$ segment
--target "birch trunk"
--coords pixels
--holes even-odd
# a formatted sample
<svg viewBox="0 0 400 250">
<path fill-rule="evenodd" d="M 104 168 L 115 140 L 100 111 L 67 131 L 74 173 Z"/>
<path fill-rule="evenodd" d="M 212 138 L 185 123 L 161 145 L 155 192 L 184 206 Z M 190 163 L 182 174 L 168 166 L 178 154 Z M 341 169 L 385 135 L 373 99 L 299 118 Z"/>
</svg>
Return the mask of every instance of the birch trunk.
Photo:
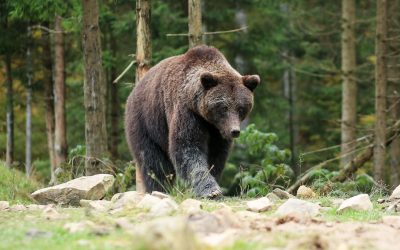
<svg viewBox="0 0 400 250">
<path fill-rule="evenodd" d="M 188 15 L 189 37 L 189 47 L 192 48 L 194 47 L 202 44 L 202 23 L 201 4 L 201 0 L 189 0 L 188 3 Z"/>
<path fill-rule="evenodd" d="M 55 164 L 58 168 L 66 161 L 67 153 L 66 127 L 65 114 L 65 76 L 64 53 L 64 43 L 62 23 L 62 18 L 56 14 L 55 21 L 55 28 L 56 32 L 54 35 L 55 67 L 54 78 L 55 82 L 54 87 L 54 96 L 55 118 L 54 148 L 55 152 Z"/>
<path fill-rule="evenodd" d="M 85 118 L 86 159 L 85 164 L 86 175 L 92 175 L 105 172 L 105 167 L 100 160 L 107 155 L 107 143 L 106 120 L 106 91 L 107 87 L 103 71 L 101 49 L 99 20 L 99 8 L 97 0 L 82 0 L 83 14 L 83 27 L 82 38 L 84 58 L 85 72 L 84 88 Z"/>
<path fill-rule="evenodd" d="M 387 27 L 387 0 L 377 0 L 376 46 L 375 51 L 377 59 L 375 69 L 375 131 L 374 154 L 374 178 L 378 183 L 383 182 L 384 178 L 385 161 L 386 147 L 385 143 L 386 139 L 386 117 L 387 75 L 386 69 L 387 69 L 386 49 Z"/>
<path fill-rule="evenodd" d="M 136 60 L 136 83 L 140 80 L 150 68 L 151 54 L 151 34 L 150 30 L 151 16 L 151 0 L 136 0 L 136 21 L 137 37 Z M 145 189 L 140 168 L 136 168 L 136 190 L 139 192 L 144 192 Z"/>
<path fill-rule="evenodd" d="M 353 157 L 355 155 L 350 153 L 356 148 L 356 144 L 354 141 L 356 138 L 356 107 L 357 85 L 355 79 L 356 61 L 355 32 L 354 28 L 356 19 L 355 10 L 355 0 L 342 0 L 342 36 L 341 40 L 342 68 L 342 79 L 343 83 L 342 88 L 342 107 L 341 130 L 341 154 L 342 156 L 340 164 L 343 168 Z"/>
</svg>

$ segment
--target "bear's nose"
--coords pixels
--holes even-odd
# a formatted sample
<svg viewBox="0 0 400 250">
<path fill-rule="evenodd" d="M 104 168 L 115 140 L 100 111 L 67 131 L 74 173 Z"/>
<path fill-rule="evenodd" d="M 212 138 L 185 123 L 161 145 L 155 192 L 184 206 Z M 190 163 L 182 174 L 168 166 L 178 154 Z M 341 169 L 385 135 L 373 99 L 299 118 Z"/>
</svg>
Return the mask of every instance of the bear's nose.
<svg viewBox="0 0 400 250">
<path fill-rule="evenodd" d="M 236 129 L 235 129 L 231 131 L 231 135 L 234 139 L 235 138 L 239 137 L 240 133 L 240 130 Z"/>
</svg>

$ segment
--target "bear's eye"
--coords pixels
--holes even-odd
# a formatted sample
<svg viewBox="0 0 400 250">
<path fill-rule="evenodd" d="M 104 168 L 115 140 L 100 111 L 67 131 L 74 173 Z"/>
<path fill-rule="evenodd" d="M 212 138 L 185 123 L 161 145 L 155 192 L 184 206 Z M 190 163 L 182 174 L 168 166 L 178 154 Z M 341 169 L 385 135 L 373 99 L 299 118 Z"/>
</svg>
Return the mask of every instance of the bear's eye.
<svg viewBox="0 0 400 250">
<path fill-rule="evenodd" d="M 239 107 L 238 109 L 238 113 L 241 120 L 243 120 L 245 117 L 247 113 L 247 109 L 246 109 L 243 107 Z"/>
</svg>

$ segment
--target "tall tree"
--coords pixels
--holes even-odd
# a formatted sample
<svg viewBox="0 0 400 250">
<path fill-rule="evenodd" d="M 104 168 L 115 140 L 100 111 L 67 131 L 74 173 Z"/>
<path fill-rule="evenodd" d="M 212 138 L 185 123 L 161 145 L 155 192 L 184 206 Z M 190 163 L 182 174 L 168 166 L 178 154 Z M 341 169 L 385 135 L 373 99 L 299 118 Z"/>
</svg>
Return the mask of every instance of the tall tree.
<svg viewBox="0 0 400 250">
<path fill-rule="evenodd" d="M 109 81 L 110 87 L 110 113 L 111 119 L 109 139 L 109 147 L 110 153 L 113 159 L 118 159 L 119 156 L 118 147 L 120 140 L 119 121 L 120 123 L 120 101 L 118 95 L 118 84 L 113 83 L 117 76 L 117 70 L 114 62 L 110 68 L 110 77 Z M 109 41 L 109 48 L 111 52 L 113 59 L 116 58 L 116 52 L 117 48 L 116 39 L 113 32 L 112 28 L 110 28 Z"/>
<path fill-rule="evenodd" d="M 32 57 L 31 53 L 32 39 L 32 35 L 31 28 L 32 27 L 28 26 L 28 36 L 27 59 L 27 86 L 26 109 L 26 134 L 25 157 L 25 172 L 28 177 L 31 175 L 32 168 L 31 164 L 32 156 L 31 152 L 32 150 L 32 142 L 31 144 L 32 130 L 31 126 L 32 124 L 32 65 Z"/>
<path fill-rule="evenodd" d="M 84 92 L 85 114 L 85 128 L 86 150 L 86 159 L 85 163 L 86 175 L 91 175 L 104 172 L 104 167 L 99 160 L 107 155 L 107 143 L 106 120 L 106 93 L 107 85 L 104 76 L 102 64 L 102 57 L 100 37 L 99 16 L 99 11 L 98 0 L 82 0 L 83 14 L 83 24 L 82 39 L 84 58 L 85 69 Z"/>
<path fill-rule="evenodd" d="M 341 131 L 341 167 L 345 166 L 354 157 L 351 153 L 356 147 L 355 139 L 356 139 L 356 106 L 357 86 L 355 78 L 356 62 L 356 46 L 355 31 L 356 11 L 355 0 L 342 0 L 342 24 L 341 47 L 341 55 L 342 61 L 341 65 L 342 71 L 342 108 Z"/>
<path fill-rule="evenodd" d="M 375 131 L 374 154 L 374 177 L 377 182 L 382 182 L 384 178 L 385 161 L 386 151 L 386 108 L 387 86 L 387 60 L 386 56 L 387 48 L 386 44 L 387 34 L 387 0 L 377 0 L 376 32 L 376 46 L 375 50 L 377 61 L 376 59 L 375 74 Z"/>
<path fill-rule="evenodd" d="M 53 72 L 52 68 L 51 45 L 50 38 L 50 34 L 48 35 L 44 35 L 43 40 L 43 54 L 42 59 L 43 63 L 45 96 L 45 102 L 46 124 L 47 144 L 48 148 L 50 165 L 51 169 L 51 183 L 55 182 L 55 178 L 54 174 L 56 166 L 55 160 L 54 143 L 55 122 L 54 111 L 54 102 L 53 81 L 52 72 Z"/>
<path fill-rule="evenodd" d="M 143 77 L 150 67 L 150 63 L 152 55 L 151 44 L 151 33 L 150 29 L 151 19 L 151 0 L 136 0 L 136 29 L 137 37 L 136 60 L 136 83 Z M 146 191 L 145 190 L 141 171 L 138 167 L 136 170 L 136 187 L 137 191 L 142 192 Z"/>
<path fill-rule="evenodd" d="M 189 47 L 191 48 L 199 45 L 202 44 L 202 23 L 201 4 L 201 0 L 189 0 L 188 3 L 188 15 L 189 37 Z"/>
<path fill-rule="evenodd" d="M 13 84 L 11 64 L 11 58 L 9 52 L 6 51 L 5 60 L 6 85 L 7 93 L 7 104 L 6 108 L 7 112 L 6 117 L 7 135 L 6 156 L 6 165 L 9 169 L 11 166 L 13 161 L 14 149 L 14 118 L 13 95 Z"/>
<path fill-rule="evenodd" d="M 63 33 L 62 20 L 61 16 L 57 15 L 56 14 L 54 23 L 55 27 L 54 40 L 54 50 L 55 54 L 54 59 L 54 97 L 55 119 L 54 145 L 55 153 L 55 163 L 57 167 L 66 161 L 67 153 L 66 127 L 65 112 L 65 76 L 64 53 L 64 40 Z"/>
<path fill-rule="evenodd" d="M 400 70 L 399 58 L 400 54 L 400 37 L 399 39 L 400 18 L 399 9 L 400 5 L 398 0 L 389 0 L 388 19 L 388 39 L 387 73 L 389 96 L 389 117 L 392 122 L 396 121 L 400 119 Z M 394 187 L 400 185 L 400 138 L 396 136 L 390 146 L 390 154 L 391 162 L 390 160 L 391 186 Z"/>
</svg>

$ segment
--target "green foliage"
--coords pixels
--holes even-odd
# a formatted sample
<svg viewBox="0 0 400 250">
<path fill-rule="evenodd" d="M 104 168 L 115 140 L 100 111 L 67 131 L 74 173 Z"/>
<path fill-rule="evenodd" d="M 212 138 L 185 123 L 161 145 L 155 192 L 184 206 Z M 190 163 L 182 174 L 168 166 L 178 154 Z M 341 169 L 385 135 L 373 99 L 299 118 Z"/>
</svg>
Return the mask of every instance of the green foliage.
<svg viewBox="0 0 400 250">
<path fill-rule="evenodd" d="M 6 168 L 5 163 L 0 160 L 0 200 L 4 200 L 9 201 L 13 203 L 32 203 L 32 199 L 30 198 L 30 194 L 40 188 L 40 184 L 36 181 L 32 179 L 27 178 L 24 174 L 19 171 L 14 169 L 10 169 Z"/>
<path fill-rule="evenodd" d="M 267 194 L 274 186 L 286 187 L 290 183 L 294 176 L 292 169 L 284 163 L 290 159 L 290 152 L 287 150 L 280 150 L 275 144 L 278 140 L 277 134 L 271 133 L 265 133 L 256 129 L 254 124 L 250 124 L 241 134 L 241 135 L 235 143 L 235 147 L 226 169 L 224 171 L 221 183 L 227 189 L 227 193 L 231 195 L 242 193 L 250 197 L 253 197 Z"/>
</svg>

